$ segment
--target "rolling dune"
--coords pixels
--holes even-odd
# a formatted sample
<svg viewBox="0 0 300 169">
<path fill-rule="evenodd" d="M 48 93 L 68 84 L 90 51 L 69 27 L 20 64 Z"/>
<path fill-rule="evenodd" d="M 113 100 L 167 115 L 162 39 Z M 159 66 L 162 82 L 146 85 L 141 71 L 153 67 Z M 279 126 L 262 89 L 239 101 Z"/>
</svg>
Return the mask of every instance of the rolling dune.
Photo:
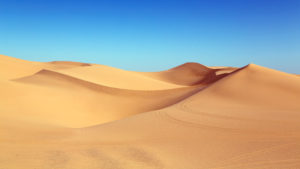
<svg viewBox="0 0 300 169">
<path fill-rule="evenodd" d="M 62 61 L 45 63 L 24 61 L 6 56 L 0 55 L 0 149 L 0 168 L 19 169 L 83 169 L 162 169 L 166 168 L 179 169 L 295 169 L 300 168 L 300 77 L 252 64 L 241 68 L 223 67 L 207 67 L 197 63 L 187 63 L 165 71 L 157 72 L 135 72 L 122 70 L 102 65 Z"/>
<path fill-rule="evenodd" d="M 53 71 L 43 69 L 33 75 L 18 79 L 12 80 L 18 83 L 18 88 L 16 88 L 14 97 L 7 96 L 5 99 L 8 104 L 18 103 L 17 110 L 14 106 L 9 108 L 10 113 L 14 112 L 15 116 L 23 116 L 23 112 L 18 111 L 21 109 L 26 112 L 28 112 L 26 116 L 29 114 L 39 121 L 46 121 L 69 127 L 83 127 L 111 121 L 135 114 L 163 108 L 173 104 L 182 100 L 201 88 L 202 86 L 183 87 L 175 89 L 148 91 L 122 89 L 105 86 L 80 79 Z M 39 103 L 32 108 L 32 102 Z M 39 101 L 42 95 L 45 97 L 43 101 Z M 27 97 L 22 97 L 23 95 L 27 95 Z"/>
<path fill-rule="evenodd" d="M 198 63 L 194 63 L 190 62 L 192 63 L 186 63 L 171 69 L 165 71 L 157 72 L 146 72 L 142 74 L 144 74 L 151 77 L 171 83 L 177 84 L 180 85 L 188 85 L 186 86 L 196 85 L 202 83 L 207 83 L 215 79 L 216 75 L 214 69 L 211 69 L 205 66 Z"/>
<path fill-rule="evenodd" d="M 86 67 L 77 67 L 70 69 L 65 69 L 57 71 L 71 76 L 74 76 L 84 80 L 107 86 L 118 88 L 126 89 L 139 90 L 159 90 L 176 88 L 185 87 L 184 85 L 178 85 L 153 78 L 143 75 L 138 72 L 127 71 L 106 66 L 102 65 L 94 65 Z"/>
</svg>

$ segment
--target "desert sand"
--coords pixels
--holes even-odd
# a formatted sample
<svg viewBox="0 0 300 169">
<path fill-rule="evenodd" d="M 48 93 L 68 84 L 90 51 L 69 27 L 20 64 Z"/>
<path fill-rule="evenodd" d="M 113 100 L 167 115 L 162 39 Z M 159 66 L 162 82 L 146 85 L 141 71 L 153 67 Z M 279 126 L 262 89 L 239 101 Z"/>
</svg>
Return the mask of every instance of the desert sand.
<svg viewBox="0 0 300 169">
<path fill-rule="evenodd" d="M 186 63 L 171 69 L 159 72 L 133 72 L 97 64 L 62 61 L 48 62 L 37 62 L 27 61 L 0 54 L 0 169 L 166 169 L 300 169 L 300 76 L 278 71 L 253 64 L 239 68 L 229 67 L 209 67 L 196 63 Z"/>
</svg>

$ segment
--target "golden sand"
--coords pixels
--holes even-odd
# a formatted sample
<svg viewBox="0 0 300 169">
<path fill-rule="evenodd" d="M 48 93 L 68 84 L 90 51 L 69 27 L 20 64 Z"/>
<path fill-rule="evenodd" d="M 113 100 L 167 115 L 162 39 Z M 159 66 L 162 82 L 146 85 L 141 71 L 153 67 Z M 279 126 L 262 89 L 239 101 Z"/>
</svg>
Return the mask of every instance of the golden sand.
<svg viewBox="0 0 300 169">
<path fill-rule="evenodd" d="M 165 71 L 157 72 L 139 72 L 127 71 L 102 65 L 73 62 L 32 62 L 0 55 L 0 169 L 164 169 L 300 169 L 300 77 L 252 64 L 241 68 L 223 67 L 207 67 L 197 63 L 187 63 Z"/>
</svg>

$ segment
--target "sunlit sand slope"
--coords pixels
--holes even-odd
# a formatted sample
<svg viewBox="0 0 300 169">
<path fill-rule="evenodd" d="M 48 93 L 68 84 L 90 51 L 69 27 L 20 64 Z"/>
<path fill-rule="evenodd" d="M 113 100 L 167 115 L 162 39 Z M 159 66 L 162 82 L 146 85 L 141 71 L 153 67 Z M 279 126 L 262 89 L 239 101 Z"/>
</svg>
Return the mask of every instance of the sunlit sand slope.
<svg viewBox="0 0 300 169">
<path fill-rule="evenodd" d="M 7 111 L 10 116 L 12 115 L 29 119 L 33 119 L 44 122 L 72 127 L 83 127 L 116 120 L 133 114 L 140 113 L 163 108 L 180 101 L 194 93 L 195 91 L 199 90 L 200 86 L 184 87 L 176 89 L 150 91 L 130 90 L 114 88 L 97 84 L 59 73 L 48 70 L 42 70 L 30 76 L 10 81 L 10 83 L 16 82 L 11 90 L 11 84 L 7 83 L 2 85 L 1 91 L 6 97 L 1 99 L 3 107 L 0 108 L 1 111 Z M 16 104 L 18 106 L 8 106 Z"/>
<path fill-rule="evenodd" d="M 5 73 L 0 74 L 0 168 L 17 169 L 83 169 L 166 169 L 299 169 L 300 163 L 300 77 L 251 64 L 241 68 L 217 67 L 208 67 L 195 63 L 188 63 L 166 71 L 146 73 L 126 71 L 100 65 L 74 62 L 58 62 L 44 63 L 23 61 L 5 56 L 0 56 L 0 63 L 5 67 L 0 67 Z"/>
<path fill-rule="evenodd" d="M 183 87 L 182 85 L 178 85 L 149 77 L 137 72 L 127 71 L 107 66 L 101 65 L 93 65 L 86 67 L 76 67 L 71 69 L 67 69 L 59 70 L 60 72 L 67 75 L 74 76 L 81 79 L 95 83 L 117 88 L 137 90 L 159 90 L 176 88 Z"/>
<path fill-rule="evenodd" d="M 15 58 L 3 55 L 0 55 L 0 79 L 7 79 L 5 80 L 18 78 L 30 75 L 42 69 L 47 68 L 55 70 L 65 69 L 83 66 L 89 66 L 89 64 L 76 62 L 60 62 L 60 61 L 45 63 L 28 61 Z"/>
</svg>

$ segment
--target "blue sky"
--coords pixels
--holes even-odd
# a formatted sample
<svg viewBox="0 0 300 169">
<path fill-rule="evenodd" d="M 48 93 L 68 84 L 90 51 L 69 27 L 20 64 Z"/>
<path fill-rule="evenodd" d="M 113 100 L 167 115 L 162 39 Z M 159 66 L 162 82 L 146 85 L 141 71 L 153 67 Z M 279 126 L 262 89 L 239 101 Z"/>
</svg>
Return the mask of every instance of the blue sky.
<svg viewBox="0 0 300 169">
<path fill-rule="evenodd" d="M 187 62 L 197 62 L 207 65 L 243 66 L 249 63 L 253 63 L 291 73 L 300 73 L 300 0 L 199 0 L 195 1 L 191 0 L 106 0 L 102 1 L 82 0 L 0 0 L 0 53 L 11 56 L 28 60 L 41 61 L 68 60 L 103 64 L 129 70 L 144 71 L 154 71 L 166 69 Z"/>
</svg>

